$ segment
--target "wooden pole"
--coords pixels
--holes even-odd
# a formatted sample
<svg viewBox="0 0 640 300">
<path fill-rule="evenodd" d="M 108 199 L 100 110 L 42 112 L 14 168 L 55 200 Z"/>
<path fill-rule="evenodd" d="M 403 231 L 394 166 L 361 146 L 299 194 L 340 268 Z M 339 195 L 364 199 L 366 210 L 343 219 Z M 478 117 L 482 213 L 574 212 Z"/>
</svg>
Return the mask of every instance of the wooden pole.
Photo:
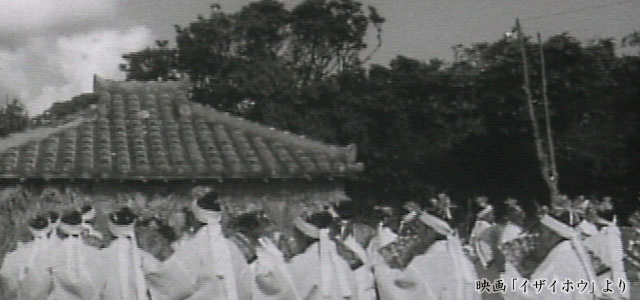
<svg viewBox="0 0 640 300">
<path fill-rule="evenodd" d="M 523 75 L 524 83 L 523 88 L 526 95 L 528 111 L 533 130 L 534 140 L 537 155 L 540 165 L 540 169 L 544 180 L 550 191 L 552 203 L 554 201 L 559 193 L 557 187 L 551 177 L 549 162 L 548 156 L 544 149 L 542 139 L 540 135 L 540 130 L 535 111 L 531 89 L 530 77 L 523 34 L 519 19 L 516 19 L 516 27 L 523 69 Z"/>
<path fill-rule="evenodd" d="M 556 166 L 555 155 L 555 149 L 552 135 L 551 118 L 549 111 L 549 104 L 546 74 L 546 67 L 545 58 L 543 50 L 543 46 L 540 33 L 538 33 L 537 36 L 539 47 L 539 51 L 541 66 L 541 70 L 542 92 L 545 114 L 545 123 L 546 129 L 548 150 L 550 165 L 551 177 L 552 175 L 551 181 L 553 181 L 555 186 L 557 186 L 559 181 L 559 177 Z"/>
</svg>

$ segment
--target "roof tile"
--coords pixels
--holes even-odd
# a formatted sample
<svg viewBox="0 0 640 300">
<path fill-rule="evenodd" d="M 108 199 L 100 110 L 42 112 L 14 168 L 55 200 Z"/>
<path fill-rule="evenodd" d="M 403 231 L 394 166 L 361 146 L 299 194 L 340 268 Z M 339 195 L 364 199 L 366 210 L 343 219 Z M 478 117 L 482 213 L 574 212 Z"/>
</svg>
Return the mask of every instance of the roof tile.
<svg viewBox="0 0 640 300">
<path fill-rule="evenodd" d="M 307 178 L 311 176 L 342 176 L 361 171 L 363 166 L 355 161 L 354 148 L 332 146 L 260 125 L 187 100 L 187 85 L 183 82 L 130 82 L 114 81 L 96 78 L 94 92 L 100 99 L 93 112 L 94 118 L 71 125 L 47 136 L 0 151 L 0 178 L 65 178 L 84 177 L 125 179 L 216 178 Z"/>
</svg>

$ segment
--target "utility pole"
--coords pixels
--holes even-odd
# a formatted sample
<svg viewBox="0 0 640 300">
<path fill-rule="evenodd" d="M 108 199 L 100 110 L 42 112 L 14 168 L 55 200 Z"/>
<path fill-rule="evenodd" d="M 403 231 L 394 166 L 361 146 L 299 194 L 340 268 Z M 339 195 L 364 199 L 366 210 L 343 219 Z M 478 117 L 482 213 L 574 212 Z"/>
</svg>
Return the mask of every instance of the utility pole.
<svg viewBox="0 0 640 300">
<path fill-rule="evenodd" d="M 540 169 L 544 180 L 550 190 L 551 200 L 553 204 L 559 194 L 557 183 L 551 172 L 549 157 L 543 146 L 543 141 L 540 132 L 540 127 L 537 120 L 531 87 L 530 77 L 523 32 L 520 23 L 519 19 L 516 19 L 516 26 L 518 42 L 520 50 L 523 69 L 523 78 L 524 82 L 523 87 L 526 96 L 529 115 L 532 126 L 536 151 L 540 165 Z"/>
</svg>

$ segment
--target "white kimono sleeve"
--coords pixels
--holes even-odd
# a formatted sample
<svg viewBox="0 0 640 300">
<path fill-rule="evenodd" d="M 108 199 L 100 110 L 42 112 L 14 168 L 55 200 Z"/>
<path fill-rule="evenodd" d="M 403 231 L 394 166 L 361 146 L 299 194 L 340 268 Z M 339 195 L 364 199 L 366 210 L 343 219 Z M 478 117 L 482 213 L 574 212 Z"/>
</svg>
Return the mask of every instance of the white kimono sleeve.
<svg viewBox="0 0 640 300">
<path fill-rule="evenodd" d="M 53 288 L 53 283 L 50 271 L 50 258 L 48 255 L 48 243 L 47 239 L 37 239 L 19 247 L 16 251 L 9 254 L 0 273 L 5 284 L 2 288 L 6 290 L 4 292 L 7 299 L 34 300 L 47 299 Z"/>
<path fill-rule="evenodd" d="M 154 300 L 186 299 L 190 295 L 194 293 L 194 290 L 199 283 L 197 268 L 201 263 L 200 257 L 196 254 L 200 251 L 197 251 L 193 248 L 199 245 L 192 239 L 184 241 L 176 247 L 176 251 L 167 260 L 156 265 L 143 265 L 145 272 L 145 276 L 152 296 Z"/>
<path fill-rule="evenodd" d="M 146 281 L 142 274 L 142 269 L 146 264 L 148 269 L 153 269 L 157 262 L 151 255 L 135 247 L 135 244 L 126 238 L 119 238 L 112 243 L 107 249 L 103 250 L 103 260 L 107 264 L 108 268 L 104 270 L 106 276 L 105 283 L 105 287 L 102 293 L 102 299 L 125 300 L 147 300 L 147 293 L 148 289 Z"/>
<path fill-rule="evenodd" d="M 253 288 L 252 299 L 257 300 L 267 300 L 271 299 L 290 300 L 298 300 L 300 299 L 294 286 L 294 281 L 288 268 L 284 260 L 283 254 L 269 241 L 261 241 L 262 247 L 257 248 L 257 259 L 250 266 L 254 277 L 251 285 Z"/>
<path fill-rule="evenodd" d="M 554 248 L 531 276 L 532 281 L 538 278 L 544 278 L 549 282 L 553 280 L 557 280 L 557 288 L 554 294 L 552 289 L 547 289 L 543 288 L 539 294 L 535 295 L 532 299 L 540 300 L 547 299 L 574 300 L 593 300 L 595 295 L 587 293 L 582 294 L 576 291 L 566 293 L 561 291 L 562 284 L 567 278 L 576 283 L 581 280 L 589 281 L 589 277 L 571 244 L 571 241 L 563 241 Z"/>
<path fill-rule="evenodd" d="M 69 237 L 61 242 L 59 251 L 56 251 L 52 269 L 54 284 L 54 290 L 51 299 L 79 300 L 94 299 L 98 299 L 104 287 L 103 271 L 105 268 L 101 259 L 101 254 L 100 250 L 84 244 L 80 238 L 76 237 Z"/>
<path fill-rule="evenodd" d="M 414 300 L 433 299 L 433 293 L 427 290 L 424 283 L 423 274 L 415 267 L 417 266 L 412 263 L 404 269 L 395 269 L 388 266 L 382 257 L 373 258 L 378 262 L 374 266 L 375 279 L 378 287 L 379 300 L 390 300 L 401 299 Z"/>
</svg>

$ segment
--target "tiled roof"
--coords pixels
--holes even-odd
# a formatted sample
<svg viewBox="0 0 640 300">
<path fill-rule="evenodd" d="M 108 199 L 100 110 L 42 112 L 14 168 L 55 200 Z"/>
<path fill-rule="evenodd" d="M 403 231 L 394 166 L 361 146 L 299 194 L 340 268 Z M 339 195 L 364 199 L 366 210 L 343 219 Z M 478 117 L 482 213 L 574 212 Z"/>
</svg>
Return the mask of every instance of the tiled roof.
<svg viewBox="0 0 640 300">
<path fill-rule="evenodd" d="M 165 179 L 256 178 L 303 178 L 345 176 L 363 170 L 363 164 L 356 162 L 355 146 L 340 147 L 326 144 L 254 123 L 187 100 L 188 82 L 132 82 L 107 80 L 95 77 L 94 92 L 100 98 L 98 104 L 85 114 L 91 116 L 56 128 L 42 130 L 37 134 L 23 132 L 6 139 L 0 139 L 0 145 L 9 145 L 0 148 L 0 178 L 42 178 L 46 179 L 65 178 L 140 179 L 144 180 Z"/>
</svg>

